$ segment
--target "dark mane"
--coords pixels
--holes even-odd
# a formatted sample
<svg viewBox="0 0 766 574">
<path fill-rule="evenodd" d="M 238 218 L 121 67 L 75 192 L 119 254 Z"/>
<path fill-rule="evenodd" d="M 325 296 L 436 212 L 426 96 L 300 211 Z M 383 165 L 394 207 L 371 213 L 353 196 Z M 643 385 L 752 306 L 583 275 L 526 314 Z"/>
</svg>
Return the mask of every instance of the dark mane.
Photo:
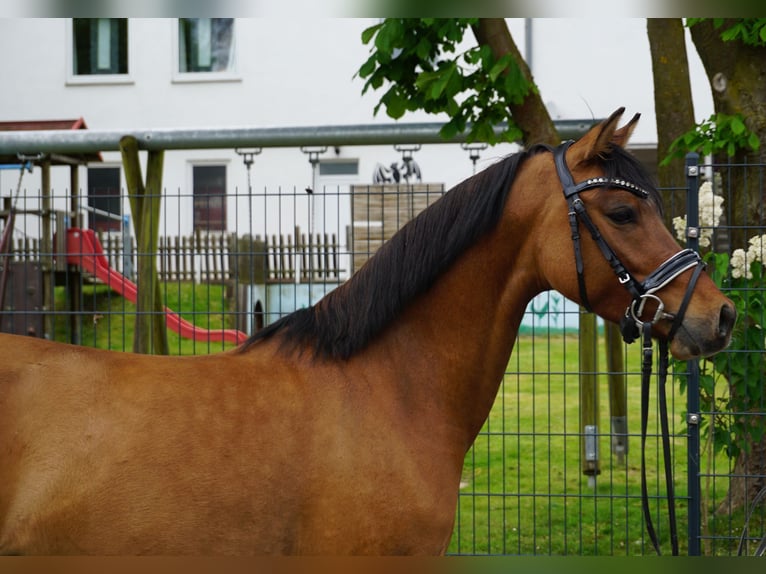
<svg viewBox="0 0 766 574">
<path fill-rule="evenodd" d="M 423 293 L 474 243 L 498 224 L 513 181 L 519 167 L 528 156 L 551 149 L 546 146 L 537 146 L 526 151 L 511 155 L 455 186 L 441 198 L 408 223 L 378 250 L 358 272 L 312 307 L 298 310 L 269 325 L 248 339 L 241 347 L 243 351 L 255 343 L 278 334 L 286 346 L 293 348 L 312 346 L 317 355 L 332 358 L 347 359 L 363 348 L 402 312 L 412 300 Z M 648 190 L 655 190 L 646 172 L 634 157 L 616 146 L 604 160 L 607 176 L 627 179 Z M 654 197 L 659 206 L 659 194 Z"/>
</svg>

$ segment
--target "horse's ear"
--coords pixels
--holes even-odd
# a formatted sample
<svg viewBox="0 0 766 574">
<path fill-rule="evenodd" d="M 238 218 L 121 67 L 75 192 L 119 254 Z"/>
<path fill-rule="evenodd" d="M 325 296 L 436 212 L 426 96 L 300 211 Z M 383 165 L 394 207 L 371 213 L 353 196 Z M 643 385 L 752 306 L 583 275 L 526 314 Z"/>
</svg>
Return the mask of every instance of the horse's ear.
<svg viewBox="0 0 766 574">
<path fill-rule="evenodd" d="M 640 118 L 640 113 L 636 113 L 628 123 L 615 131 L 612 137 L 612 143 L 624 148 L 631 136 Z"/>
<path fill-rule="evenodd" d="M 620 107 L 601 123 L 595 126 L 571 147 L 567 155 L 567 160 L 570 166 L 589 161 L 607 152 L 610 145 L 617 145 L 624 147 L 637 124 L 640 114 L 636 114 L 626 125 L 618 129 L 617 126 L 625 108 Z"/>
</svg>

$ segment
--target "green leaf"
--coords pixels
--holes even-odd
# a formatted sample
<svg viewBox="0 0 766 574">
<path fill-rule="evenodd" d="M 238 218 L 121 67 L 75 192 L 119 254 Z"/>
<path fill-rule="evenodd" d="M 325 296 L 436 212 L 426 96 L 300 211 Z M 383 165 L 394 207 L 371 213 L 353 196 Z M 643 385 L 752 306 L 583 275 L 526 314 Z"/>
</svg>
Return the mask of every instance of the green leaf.
<svg viewBox="0 0 766 574">
<path fill-rule="evenodd" d="M 361 37 L 363 44 L 368 44 L 373 37 L 383 25 L 383 23 L 380 23 L 363 30 Z"/>
<path fill-rule="evenodd" d="M 415 52 L 420 60 L 427 61 L 431 58 L 432 45 L 428 38 L 424 37 L 419 40 L 419 41 L 416 47 Z"/>
<path fill-rule="evenodd" d="M 731 130 L 735 135 L 739 135 L 746 131 L 746 127 L 744 123 L 738 116 L 732 116 L 730 126 Z"/>
<path fill-rule="evenodd" d="M 370 57 L 360 68 L 358 74 L 361 78 L 365 78 L 370 75 L 374 72 L 377 65 L 377 62 L 374 57 Z"/>
<path fill-rule="evenodd" d="M 407 101 L 396 91 L 392 88 L 381 98 L 381 102 L 385 103 L 387 116 L 397 120 L 403 116 L 407 109 Z"/>
<path fill-rule="evenodd" d="M 714 394 L 715 380 L 713 376 L 709 374 L 701 374 L 699 378 L 699 383 L 701 390 L 710 395 Z"/>
<path fill-rule="evenodd" d="M 506 54 L 496 61 L 491 68 L 488 73 L 490 80 L 494 83 L 497 79 L 508 67 L 512 59 L 512 55 Z"/>
<path fill-rule="evenodd" d="M 441 97 L 450 80 L 451 76 L 455 73 L 457 69 L 456 65 L 453 61 L 451 64 L 442 69 L 440 75 L 436 81 L 434 81 L 430 88 L 428 96 L 432 99 L 437 99 Z"/>
<path fill-rule="evenodd" d="M 424 91 L 428 90 L 430 85 L 436 81 L 441 75 L 441 72 L 437 71 L 423 71 L 416 77 L 415 84 L 416 88 L 420 91 Z"/>
<path fill-rule="evenodd" d="M 404 34 L 404 30 L 402 24 L 396 19 L 387 19 L 381 24 L 375 39 L 375 46 L 378 51 L 390 57 L 394 48 L 400 45 Z"/>
<path fill-rule="evenodd" d="M 450 140 L 455 137 L 458 133 L 458 127 L 451 121 L 443 125 L 440 130 L 440 134 L 442 138 L 446 140 Z"/>
</svg>

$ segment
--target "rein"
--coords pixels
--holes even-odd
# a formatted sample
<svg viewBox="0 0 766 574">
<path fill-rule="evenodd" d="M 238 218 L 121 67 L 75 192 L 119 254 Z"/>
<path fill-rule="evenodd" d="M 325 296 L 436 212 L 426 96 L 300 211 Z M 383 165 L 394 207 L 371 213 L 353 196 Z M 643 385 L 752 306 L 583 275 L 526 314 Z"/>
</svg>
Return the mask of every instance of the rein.
<svg viewBox="0 0 766 574">
<path fill-rule="evenodd" d="M 660 545 L 651 517 L 646 477 L 645 448 L 647 434 L 649 393 L 653 363 L 652 328 L 654 323 L 663 320 L 673 321 L 667 337 L 659 342 L 659 358 L 658 381 L 659 409 L 672 554 L 678 556 L 678 540 L 675 509 L 667 402 L 665 388 L 668 369 L 668 345 L 680 327 L 697 281 L 705 265 L 697 253 L 690 249 L 685 249 L 675 254 L 661 264 L 641 282 L 635 279 L 625 267 L 605 240 L 588 214 L 584 203 L 579 195 L 583 191 L 598 187 L 609 187 L 623 189 L 641 198 L 649 198 L 649 192 L 628 181 L 603 177 L 590 178 L 576 185 L 566 163 L 566 151 L 574 141 L 566 141 L 553 150 L 555 166 L 569 207 L 569 219 L 573 243 L 580 296 L 583 305 L 588 311 L 592 310 L 587 294 L 580 240 L 580 224 L 584 224 L 620 282 L 633 297 L 620 322 L 620 330 L 624 341 L 629 344 L 643 334 L 643 347 L 641 404 L 641 476 L 642 508 L 648 534 L 657 554 L 661 554 Z M 666 312 L 663 301 L 655 294 L 692 267 L 694 269 L 679 309 L 675 314 Z M 658 307 L 650 319 L 642 320 L 646 302 L 652 300 Z"/>
</svg>

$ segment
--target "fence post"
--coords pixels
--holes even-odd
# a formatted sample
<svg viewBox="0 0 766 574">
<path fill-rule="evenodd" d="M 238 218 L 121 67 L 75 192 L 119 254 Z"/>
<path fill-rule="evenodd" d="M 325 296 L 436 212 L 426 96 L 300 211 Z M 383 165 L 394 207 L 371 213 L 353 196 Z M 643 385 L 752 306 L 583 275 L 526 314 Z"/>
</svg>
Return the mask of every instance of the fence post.
<svg viewBox="0 0 766 574">
<path fill-rule="evenodd" d="M 610 412 L 611 449 L 618 465 L 623 465 L 628 451 L 627 393 L 625 368 L 623 352 L 623 340 L 618 326 L 610 322 L 604 322 L 605 336 Z"/>
<path fill-rule="evenodd" d="M 700 535 L 701 531 L 700 511 L 702 502 L 700 476 L 700 402 L 699 379 L 699 362 L 695 360 L 687 361 L 687 418 L 688 436 L 687 440 L 688 504 L 688 555 L 698 557 L 701 553 Z M 687 227 L 686 232 L 687 247 L 699 252 L 699 207 L 698 202 L 699 180 L 699 155 L 695 153 L 688 153 L 685 160 L 686 182 L 687 191 L 686 200 Z"/>
<path fill-rule="evenodd" d="M 598 430 L 599 412 L 598 364 L 597 349 L 597 322 L 595 314 L 580 307 L 579 324 L 580 412 L 582 467 L 583 474 L 587 476 L 589 487 L 596 488 L 596 476 L 600 474 L 599 449 L 599 434 Z"/>
<path fill-rule="evenodd" d="M 142 180 L 137 141 L 134 136 L 124 136 L 120 141 L 120 147 L 132 214 L 135 225 L 138 255 L 136 313 L 133 350 L 138 353 L 168 354 L 168 348 L 164 308 L 157 272 L 156 261 L 159 232 L 159 219 L 162 189 L 161 185 L 164 151 L 150 151 L 148 155 L 146 181 L 145 186 Z"/>
</svg>

